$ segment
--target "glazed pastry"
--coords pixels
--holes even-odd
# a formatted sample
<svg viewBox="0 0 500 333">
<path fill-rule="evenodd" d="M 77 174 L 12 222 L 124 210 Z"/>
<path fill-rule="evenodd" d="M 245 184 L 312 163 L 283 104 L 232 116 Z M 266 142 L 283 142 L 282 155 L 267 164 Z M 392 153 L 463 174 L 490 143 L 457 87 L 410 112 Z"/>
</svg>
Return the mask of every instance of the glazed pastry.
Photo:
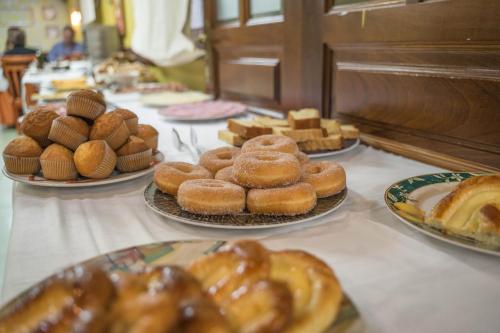
<svg viewBox="0 0 500 333">
<path fill-rule="evenodd" d="M 40 157 L 40 160 L 42 171 L 44 178 L 54 180 L 69 180 L 77 178 L 77 172 L 74 161 L 73 152 L 62 145 L 56 144 L 52 144 L 45 149 Z"/>
<path fill-rule="evenodd" d="M 183 162 L 170 162 L 168 163 L 162 163 L 156 167 L 154 175 L 154 181 L 157 187 L 163 192 L 173 195 L 177 195 L 178 188 L 184 181 L 194 179 L 211 179 L 212 175 L 210 172 L 201 166 Z"/>
<path fill-rule="evenodd" d="M 79 146 L 74 155 L 74 161 L 78 172 L 83 176 L 90 178 L 101 179 L 109 177 L 115 168 L 117 158 L 115 153 L 104 140 L 91 140 Z"/>
<path fill-rule="evenodd" d="M 78 148 L 79 145 L 88 140 L 89 134 L 89 127 L 87 123 L 83 120 L 79 118 L 71 116 L 61 116 L 54 120 L 51 127 L 48 137 L 51 141 L 58 143 L 74 151 Z"/>
<path fill-rule="evenodd" d="M 138 131 L 136 135 L 137 136 L 143 139 L 146 143 L 153 151 L 154 153 L 157 149 L 158 145 L 158 138 L 159 134 L 158 132 L 153 126 L 144 124 L 139 124 L 138 127 Z"/>
<path fill-rule="evenodd" d="M 129 130 L 130 134 L 134 134 L 133 135 L 137 134 L 138 130 L 138 119 L 137 115 L 133 112 L 127 109 L 119 108 L 118 108 L 110 112 L 120 115 L 125 122 Z"/>
<path fill-rule="evenodd" d="M 125 144 L 116 151 L 117 157 L 117 169 L 122 172 L 131 172 L 145 169 L 150 167 L 152 159 L 152 151 L 142 139 L 135 136 L 130 136 Z"/>
<path fill-rule="evenodd" d="M 41 147 L 46 147 L 51 144 L 51 142 L 48 137 L 51 126 L 53 120 L 59 117 L 57 113 L 51 109 L 46 107 L 37 107 L 34 111 L 27 113 L 24 117 L 23 121 L 21 122 L 20 129 L 23 134 L 32 138 L 38 142 Z"/>
<path fill-rule="evenodd" d="M 90 140 L 105 140 L 112 149 L 114 150 L 125 144 L 130 134 L 127 126 L 123 118 L 118 113 L 105 113 L 97 118 L 91 128 L 89 136 Z"/>
<path fill-rule="evenodd" d="M 315 189 L 317 197 L 320 198 L 328 197 L 338 193 L 345 188 L 346 180 L 346 175 L 344 169 L 339 164 L 328 161 L 321 161 L 317 162 L 310 162 L 304 165 L 303 166 L 303 172 L 302 181 L 311 184 Z"/>
<path fill-rule="evenodd" d="M 288 137 L 279 135 L 262 135 L 249 140 L 243 144 L 241 149 L 242 153 L 252 152 L 257 151 L 275 151 L 295 155 L 299 152 L 298 147 L 295 141 Z"/>
<path fill-rule="evenodd" d="M 67 99 L 66 107 L 67 111 L 67 115 L 79 116 L 88 119 L 93 120 L 97 118 L 104 113 L 106 109 L 106 105 L 104 100 L 102 96 L 98 93 L 91 90 L 79 90 L 70 94 Z"/>
<path fill-rule="evenodd" d="M 300 164 L 303 165 L 309 162 L 310 160 L 310 159 L 308 155 L 300 151 L 295 155 L 299 161 Z"/>
<path fill-rule="evenodd" d="M 31 138 L 26 136 L 22 136 L 13 139 L 8 143 L 3 152 L 3 158 L 6 170 L 11 173 L 16 174 L 36 174 L 40 169 L 40 165 L 39 158 L 42 153 L 42 149 L 38 143 L 38 142 Z"/>
<path fill-rule="evenodd" d="M 194 180 L 187 180 L 180 185 L 177 194 L 177 202 L 182 209 L 195 214 L 208 215 L 223 215 L 241 213 L 245 207 L 245 191 L 242 187 L 232 183 L 214 179 L 196 179 Z"/>
<path fill-rule="evenodd" d="M 235 147 L 222 147 L 207 151 L 200 156 L 199 164 L 204 167 L 208 170 L 213 174 L 223 168 L 233 165 L 235 159 L 240 153 L 240 149 Z"/>
<path fill-rule="evenodd" d="M 490 246 L 496 247 L 500 247 L 500 175 L 479 176 L 473 177 L 463 181 L 450 193 L 446 197 L 439 201 L 426 218 L 426 222 L 451 233 L 471 237 Z"/>
</svg>

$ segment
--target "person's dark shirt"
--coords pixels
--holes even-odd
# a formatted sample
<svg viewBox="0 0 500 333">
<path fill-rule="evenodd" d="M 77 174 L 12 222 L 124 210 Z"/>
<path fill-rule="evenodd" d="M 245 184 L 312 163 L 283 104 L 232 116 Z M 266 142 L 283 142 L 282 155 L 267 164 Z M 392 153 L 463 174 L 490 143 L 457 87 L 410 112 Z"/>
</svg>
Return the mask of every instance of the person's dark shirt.
<svg viewBox="0 0 500 333">
<path fill-rule="evenodd" d="M 29 48 L 23 47 L 15 47 L 5 52 L 4 55 L 21 55 L 32 54 L 36 54 L 37 50 Z"/>
</svg>

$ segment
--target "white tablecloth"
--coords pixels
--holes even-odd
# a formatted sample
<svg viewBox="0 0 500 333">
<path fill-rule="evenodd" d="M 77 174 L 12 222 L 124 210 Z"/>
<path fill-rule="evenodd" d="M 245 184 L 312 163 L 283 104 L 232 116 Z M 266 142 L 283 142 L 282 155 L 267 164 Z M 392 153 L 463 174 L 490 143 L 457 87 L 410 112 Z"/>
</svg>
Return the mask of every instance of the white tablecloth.
<svg viewBox="0 0 500 333">
<path fill-rule="evenodd" d="M 200 228 L 180 224 L 156 215 L 144 204 L 143 189 L 152 180 L 148 177 L 122 184 L 83 189 L 48 189 L 16 184 L 13 190 L 13 221 L 3 294 L 4 302 L 35 282 L 66 266 L 94 256 L 125 247 L 157 241 L 206 238 L 214 239 L 259 238 L 268 246 L 275 249 L 298 248 L 309 251 L 320 257 L 333 267 L 343 286 L 359 309 L 367 332 L 500 332 L 500 262 L 498 258 L 472 252 L 433 240 L 403 225 L 388 212 L 383 201 L 384 190 L 391 183 L 410 176 L 441 171 L 437 168 L 380 151 L 361 145 L 358 149 L 335 158 L 345 167 L 348 177 L 348 197 L 342 208 L 318 221 L 292 227 L 255 231 L 234 231 Z M 120 100 L 114 98 L 115 102 L 136 111 L 143 123 L 153 124 L 160 132 L 160 149 L 165 152 L 168 160 L 190 160 L 189 154 L 176 152 L 171 143 L 170 131 L 172 126 L 178 127 L 184 139 L 188 139 L 188 125 L 161 120 L 154 109 L 140 108 L 134 95 L 126 95 Z M 211 148 L 222 144 L 216 140 L 216 130 L 224 126 L 224 121 L 205 124 L 194 124 L 201 142 Z"/>
</svg>

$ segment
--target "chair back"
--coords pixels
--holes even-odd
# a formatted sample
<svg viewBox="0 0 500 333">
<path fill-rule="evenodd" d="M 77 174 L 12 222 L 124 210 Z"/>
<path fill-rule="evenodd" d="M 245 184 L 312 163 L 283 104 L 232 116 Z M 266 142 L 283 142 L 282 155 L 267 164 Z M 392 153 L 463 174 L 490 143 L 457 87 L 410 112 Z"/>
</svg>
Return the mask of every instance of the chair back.
<svg viewBox="0 0 500 333">
<path fill-rule="evenodd" d="M 30 63 L 36 59 L 36 55 L 32 54 L 27 55 L 6 55 L 1 58 L 3 73 L 8 81 L 9 85 L 8 91 L 15 100 L 21 98 L 21 80 L 24 73 L 28 67 Z"/>
</svg>

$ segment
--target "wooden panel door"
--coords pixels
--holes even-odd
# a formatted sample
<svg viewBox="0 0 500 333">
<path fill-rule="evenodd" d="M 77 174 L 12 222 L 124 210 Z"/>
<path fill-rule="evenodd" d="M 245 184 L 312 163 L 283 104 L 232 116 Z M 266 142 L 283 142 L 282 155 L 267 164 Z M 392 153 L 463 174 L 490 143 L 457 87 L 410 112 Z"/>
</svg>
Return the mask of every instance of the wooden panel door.
<svg viewBox="0 0 500 333">
<path fill-rule="evenodd" d="M 350 1 L 342 0 L 341 3 L 327 2 L 322 22 L 322 41 L 325 46 L 324 70 L 326 74 L 324 93 L 324 106 L 334 116 L 338 116 L 361 127 L 365 141 L 371 144 L 452 169 L 500 170 L 500 2 L 485 0 L 438 0 L 416 1 L 389 0 L 383 1 Z"/>
</svg>

